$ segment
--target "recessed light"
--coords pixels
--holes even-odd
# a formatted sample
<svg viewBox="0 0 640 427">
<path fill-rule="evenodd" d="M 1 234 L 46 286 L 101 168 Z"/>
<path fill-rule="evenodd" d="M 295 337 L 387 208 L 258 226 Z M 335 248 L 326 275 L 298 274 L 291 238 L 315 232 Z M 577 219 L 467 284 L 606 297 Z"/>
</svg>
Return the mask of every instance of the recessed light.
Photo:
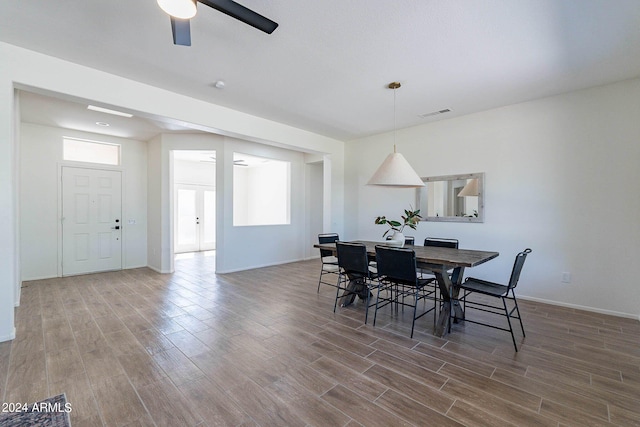
<svg viewBox="0 0 640 427">
<path fill-rule="evenodd" d="M 98 122 L 100 121 L 96 122 L 96 126 L 97 125 L 101 126 L 106 127 L 110 126 L 110 124 L 105 122 Z"/>
<path fill-rule="evenodd" d="M 91 110 L 105 113 L 129 118 L 133 116 L 132 114 L 122 112 L 105 108 L 91 105 L 88 105 L 87 109 Z"/>
</svg>

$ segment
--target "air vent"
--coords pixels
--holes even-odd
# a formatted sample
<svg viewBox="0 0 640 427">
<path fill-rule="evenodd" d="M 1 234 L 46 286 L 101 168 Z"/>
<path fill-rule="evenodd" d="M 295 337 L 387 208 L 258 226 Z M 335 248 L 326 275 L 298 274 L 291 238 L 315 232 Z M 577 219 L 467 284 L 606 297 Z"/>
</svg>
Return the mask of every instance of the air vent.
<svg viewBox="0 0 640 427">
<path fill-rule="evenodd" d="M 448 109 L 445 109 L 433 112 L 420 115 L 418 116 L 421 118 L 425 118 L 434 116 L 450 112 L 451 110 L 447 108 Z"/>
</svg>

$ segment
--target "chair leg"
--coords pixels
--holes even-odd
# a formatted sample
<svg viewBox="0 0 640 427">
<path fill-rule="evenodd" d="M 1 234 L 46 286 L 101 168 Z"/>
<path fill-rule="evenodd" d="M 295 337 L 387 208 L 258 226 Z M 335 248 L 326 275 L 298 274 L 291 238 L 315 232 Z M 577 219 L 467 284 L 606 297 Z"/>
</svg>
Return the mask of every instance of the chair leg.
<svg viewBox="0 0 640 427">
<path fill-rule="evenodd" d="M 318 279 L 317 293 L 319 293 L 320 288 L 321 284 L 325 284 L 331 286 L 336 286 L 331 284 L 326 282 L 322 282 L 322 278 L 324 275 L 331 274 L 336 274 L 338 273 L 326 271 L 322 269 L 321 270 L 319 280 Z M 339 278 L 338 280 L 338 285 L 339 283 Z"/>
<path fill-rule="evenodd" d="M 336 312 L 337 304 L 339 297 L 340 285 L 342 282 L 342 274 L 339 274 L 338 281 L 336 289 L 336 296 L 334 304 L 334 313 Z"/>
<path fill-rule="evenodd" d="M 413 338 L 417 309 L 418 301 L 418 297 L 420 289 L 417 286 L 415 289 L 414 301 L 412 326 L 410 338 Z M 403 303 L 404 301 L 404 292 L 403 294 Z"/>
<path fill-rule="evenodd" d="M 509 329 L 515 349 L 516 352 L 518 352 L 518 349 L 513 331 L 512 324 L 511 326 L 510 316 L 506 302 L 506 298 L 505 297 L 501 297 L 509 327 Z"/>
<path fill-rule="evenodd" d="M 378 289 L 376 299 L 376 304 L 374 314 L 373 326 L 375 327 L 377 315 L 378 308 L 380 296 L 381 287 L 381 283 L 379 281 L 378 285 Z"/>
<path fill-rule="evenodd" d="M 365 324 L 367 324 L 368 318 L 368 313 L 370 301 L 371 291 L 371 287 L 369 286 L 369 282 L 365 279 L 364 285 L 366 289 L 367 295 L 365 302 Z"/>
<path fill-rule="evenodd" d="M 520 322 L 521 328 L 523 335 L 523 337 L 526 336 L 523 325 L 521 316 L 515 295 L 515 292 L 511 289 L 515 306 L 517 314 L 518 314 L 518 318 Z"/>
</svg>

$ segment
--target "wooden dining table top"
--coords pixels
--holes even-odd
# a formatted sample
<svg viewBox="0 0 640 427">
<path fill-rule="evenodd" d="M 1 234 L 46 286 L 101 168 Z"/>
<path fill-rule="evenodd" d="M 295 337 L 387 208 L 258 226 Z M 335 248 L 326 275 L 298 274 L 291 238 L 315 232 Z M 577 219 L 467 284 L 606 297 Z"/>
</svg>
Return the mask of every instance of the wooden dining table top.
<svg viewBox="0 0 640 427">
<path fill-rule="evenodd" d="M 413 249 L 416 255 L 416 261 L 421 264 L 442 265 L 449 268 L 462 267 L 473 267 L 481 264 L 499 256 L 499 252 L 449 248 L 431 246 L 409 245 L 404 245 L 405 248 Z M 369 255 L 375 256 L 375 245 L 385 245 L 387 242 L 373 241 L 355 240 L 350 243 L 361 243 L 365 245 Z M 336 247 L 335 243 L 327 243 L 321 244 L 317 243 L 314 247 L 327 250 L 336 251 Z"/>
</svg>

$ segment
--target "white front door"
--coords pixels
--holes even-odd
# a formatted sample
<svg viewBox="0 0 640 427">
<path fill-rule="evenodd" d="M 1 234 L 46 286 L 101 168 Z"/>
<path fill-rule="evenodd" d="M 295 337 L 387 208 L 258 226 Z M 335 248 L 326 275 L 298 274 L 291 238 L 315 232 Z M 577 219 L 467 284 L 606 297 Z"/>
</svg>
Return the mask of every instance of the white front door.
<svg viewBox="0 0 640 427">
<path fill-rule="evenodd" d="M 122 226 L 121 171 L 68 167 L 62 167 L 62 272 L 63 276 L 122 269 Z"/>
<path fill-rule="evenodd" d="M 175 216 L 176 220 L 174 253 L 202 251 L 215 249 L 215 188 L 210 186 L 177 184 L 175 194 Z"/>
</svg>

